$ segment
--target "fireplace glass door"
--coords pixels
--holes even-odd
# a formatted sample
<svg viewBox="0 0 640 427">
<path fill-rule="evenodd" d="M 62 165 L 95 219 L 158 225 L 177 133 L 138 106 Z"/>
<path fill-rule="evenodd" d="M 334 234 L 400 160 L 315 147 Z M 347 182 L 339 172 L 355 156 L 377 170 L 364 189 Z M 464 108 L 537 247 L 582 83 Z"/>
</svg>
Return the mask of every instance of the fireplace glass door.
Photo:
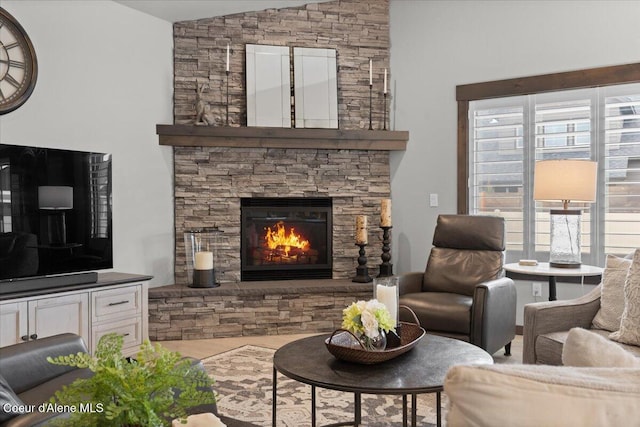
<svg viewBox="0 0 640 427">
<path fill-rule="evenodd" d="M 248 198 L 241 201 L 242 216 L 241 233 L 241 281 L 332 278 L 332 221 L 332 204 L 330 198 Z"/>
</svg>

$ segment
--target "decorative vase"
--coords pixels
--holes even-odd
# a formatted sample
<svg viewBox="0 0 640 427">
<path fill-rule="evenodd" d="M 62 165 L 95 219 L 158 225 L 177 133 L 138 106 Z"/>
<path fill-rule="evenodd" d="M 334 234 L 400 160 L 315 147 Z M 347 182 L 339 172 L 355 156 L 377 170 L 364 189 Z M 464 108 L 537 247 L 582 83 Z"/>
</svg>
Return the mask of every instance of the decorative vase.
<svg viewBox="0 0 640 427">
<path fill-rule="evenodd" d="M 387 341 L 386 334 L 384 330 L 379 330 L 379 335 L 375 338 L 371 338 L 364 334 L 360 335 L 359 339 L 362 344 L 367 351 L 383 351 L 386 349 Z"/>
</svg>

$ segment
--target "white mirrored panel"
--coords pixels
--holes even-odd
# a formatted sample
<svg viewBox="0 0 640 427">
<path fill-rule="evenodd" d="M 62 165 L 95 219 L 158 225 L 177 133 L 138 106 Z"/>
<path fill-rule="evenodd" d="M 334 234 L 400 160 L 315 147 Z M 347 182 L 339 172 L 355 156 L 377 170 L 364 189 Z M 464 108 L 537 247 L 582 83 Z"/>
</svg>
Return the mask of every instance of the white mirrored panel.
<svg viewBox="0 0 640 427">
<path fill-rule="evenodd" d="M 300 128 L 338 128 L 337 74 L 336 49 L 306 48 L 294 48 L 294 73 L 295 95 L 295 127 Z"/>
<path fill-rule="evenodd" d="M 247 126 L 282 127 L 291 127 L 290 66 L 289 48 L 280 46 L 254 45 L 246 44 Z"/>
</svg>

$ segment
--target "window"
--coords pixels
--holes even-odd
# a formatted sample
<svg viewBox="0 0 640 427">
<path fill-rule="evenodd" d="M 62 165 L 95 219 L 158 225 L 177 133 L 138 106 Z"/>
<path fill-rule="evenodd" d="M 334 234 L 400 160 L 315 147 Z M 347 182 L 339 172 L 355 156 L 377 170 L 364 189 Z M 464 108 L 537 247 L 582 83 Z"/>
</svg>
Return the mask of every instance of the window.
<svg viewBox="0 0 640 427">
<path fill-rule="evenodd" d="M 460 115 L 466 110 L 468 127 L 459 136 L 459 145 L 466 136 L 464 147 L 467 157 L 459 162 L 459 169 L 464 161 L 465 188 L 463 193 L 459 182 L 459 203 L 464 196 L 466 213 L 477 214 L 499 214 L 507 220 L 507 255 L 510 262 L 523 258 L 546 259 L 549 249 L 549 209 L 560 208 L 560 203 L 534 202 L 532 197 L 534 163 L 539 160 L 572 158 L 597 160 L 598 164 L 598 188 L 596 204 L 571 203 L 569 208 L 582 210 L 582 256 L 585 263 L 603 265 L 605 254 L 628 254 L 640 245 L 640 83 L 598 86 L 586 89 L 544 91 L 513 96 L 493 97 L 484 95 L 466 100 L 460 98 L 460 86 L 457 98 L 461 101 Z"/>
<path fill-rule="evenodd" d="M 89 160 L 90 199 L 91 207 L 91 238 L 108 238 L 110 234 L 110 224 L 109 211 L 110 201 L 108 198 L 111 192 L 108 186 L 111 180 L 109 175 L 111 156 L 107 154 L 91 154 Z"/>
</svg>

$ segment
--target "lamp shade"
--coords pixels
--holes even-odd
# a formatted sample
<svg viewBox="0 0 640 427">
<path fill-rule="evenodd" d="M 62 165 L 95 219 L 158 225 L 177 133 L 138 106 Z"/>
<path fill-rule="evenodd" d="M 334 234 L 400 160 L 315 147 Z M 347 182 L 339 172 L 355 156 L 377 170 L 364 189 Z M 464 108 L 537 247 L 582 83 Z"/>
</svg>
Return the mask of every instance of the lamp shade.
<svg viewBox="0 0 640 427">
<path fill-rule="evenodd" d="M 38 204 L 40 209 L 52 210 L 73 209 L 73 187 L 67 186 L 40 186 L 38 189 Z"/>
<path fill-rule="evenodd" d="M 539 161 L 535 163 L 534 184 L 534 200 L 556 201 L 557 200 L 564 201 L 591 202 L 595 201 L 596 192 L 597 162 L 586 160 L 580 160 L 568 159 L 566 160 L 549 160 Z"/>
</svg>

